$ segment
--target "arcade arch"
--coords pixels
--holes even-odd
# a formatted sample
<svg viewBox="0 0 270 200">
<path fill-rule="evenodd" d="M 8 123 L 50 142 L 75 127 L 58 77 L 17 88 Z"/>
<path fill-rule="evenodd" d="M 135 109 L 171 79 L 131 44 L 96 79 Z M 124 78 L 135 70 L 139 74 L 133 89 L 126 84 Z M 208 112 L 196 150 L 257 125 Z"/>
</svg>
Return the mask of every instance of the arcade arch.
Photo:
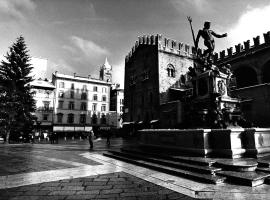
<svg viewBox="0 0 270 200">
<path fill-rule="evenodd" d="M 270 83 L 270 59 L 267 63 L 266 61 L 266 64 L 263 66 L 262 71 L 262 79 L 263 83 Z"/>
<path fill-rule="evenodd" d="M 247 66 L 242 66 L 233 71 L 236 79 L 237 88 L 247 87 L 250 86 L 258 84 L 257 74 L 255 70 L 251 67 Z"/>
</svg>

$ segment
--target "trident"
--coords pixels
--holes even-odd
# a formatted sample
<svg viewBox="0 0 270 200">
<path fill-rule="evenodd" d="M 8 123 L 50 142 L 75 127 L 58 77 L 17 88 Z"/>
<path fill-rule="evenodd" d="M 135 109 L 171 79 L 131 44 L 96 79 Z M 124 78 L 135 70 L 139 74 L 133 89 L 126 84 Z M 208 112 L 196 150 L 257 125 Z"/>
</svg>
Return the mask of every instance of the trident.
<svg viewBox="0 0 270 200">
<path fill-rule="evenodd" d="M 194 45 L 196 48 L 196 44 L 195 37 L 192 25 L 192 18 L 189 16 L 187 16 L 188 21 L 189 21 L 192 33 Z M 196 52 L 196 49 L 195 50 Z"/>
</svg>

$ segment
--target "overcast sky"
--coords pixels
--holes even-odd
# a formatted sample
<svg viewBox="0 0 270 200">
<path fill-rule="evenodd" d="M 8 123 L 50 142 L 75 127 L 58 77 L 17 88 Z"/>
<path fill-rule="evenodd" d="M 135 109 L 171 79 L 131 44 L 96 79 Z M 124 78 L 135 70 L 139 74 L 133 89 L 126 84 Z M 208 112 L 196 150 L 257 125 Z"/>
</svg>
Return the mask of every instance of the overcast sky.
<svg viewBox="0 0 270 200">
<path fill-rule="evenodd" d="M 270 0 L 265 0 L 0 0 L 0 56 L 5 55 L 11 45 L 19 35 L 23 35 L 30 51 L 30 55 L 34 57 L 40 57 L 48 59 L 49 65 L 49 74 L 58 69 L 59 73 L 72 74 L 76 72 L 81 75 L 98 74 L 99 66 L 103 64 L 106 56 L 113 67 L 113 81 L 123 84 L 124 74 L 124 59 L 136 41 L 138 36 L 146 34 L 161 34 L 169 38 L 189 44 L 193 43 L 189 25 L 186 16 L 192 16 L 195 33 L 203 26 L 203 22 L 207 20 L 212 22 L 212 29 L 219 33 L 228 33 L 228 38 L 216 39 L 217 51 L 221 50 L 260 35 L 270 30 Z"/>
</svg>

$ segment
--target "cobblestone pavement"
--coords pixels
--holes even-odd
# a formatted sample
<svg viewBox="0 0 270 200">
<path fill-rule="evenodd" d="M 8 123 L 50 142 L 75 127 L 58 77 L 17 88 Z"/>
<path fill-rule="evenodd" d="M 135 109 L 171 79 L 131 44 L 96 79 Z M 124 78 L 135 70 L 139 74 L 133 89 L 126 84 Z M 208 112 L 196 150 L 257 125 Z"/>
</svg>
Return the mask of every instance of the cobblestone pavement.
<svg viewBox="0 0 270 200">
<path fill-rule="evenodd" d="M 73 141 L 68 143 L 54 144 L 18 144 L 6 145 L 0 144 L 0 199 L 23 199 L 27 200 L 46 199 L 128 199 L 194 199 L 190 197 L 139 178 L 129 173 L 123 172 L 121 167 L 112 165 L 107 165 L 98 160 L 92 159 L 91 155 L 101 155 L 102 151 L 108 150 L 104 139 L 94 143 L 94 151 L 89 151 L 89 144 L 85 141 Z M 121 139 L 113 139 L 111 143 L 110 149 L 117 149 L 130 143 Z M 81 156 L 85 154 L 90 156 Z"/>
</svg>

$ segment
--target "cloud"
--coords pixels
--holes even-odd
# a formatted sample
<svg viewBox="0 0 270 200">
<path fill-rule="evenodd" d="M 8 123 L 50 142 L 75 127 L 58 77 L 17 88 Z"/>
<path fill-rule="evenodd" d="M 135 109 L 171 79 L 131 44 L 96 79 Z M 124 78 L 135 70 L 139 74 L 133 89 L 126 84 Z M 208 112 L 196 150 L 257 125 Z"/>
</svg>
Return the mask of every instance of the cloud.
<svg viewBox="0 0 270 200">
<path fill-rule="evenodd" d="M 110 54 L 108 50 L 107 49 L 100 46 L 94 42 L 90 40 L 86 40 L 77 36 L 71 36 L 70 39 L 72 44 L 85 55 L 85 56 L 89 58 L 96 59 L 102 57 L 103 57 Z"/>
<path fill-rule="evenodd" d="M 31 11 L 35 10 L 36 6 L 36 4 L 31 0 L 1 0 L 0 3 L 0 15 L 2 19 L 9 19 L 21 20 L 25 19 L 25 13 L 31 12 Z"/>
<path fill-rule="evenodd" d="M 170 0 L 174 7 L 182 13 L 182 12 L 186 12 L 190 10 L 195 10 L 199 13 L 201 14 L 210 12 L 212 10 L 212 6 L 211 5 L 208 1 L 209 0 L 179 0 Z"/>
<path fill-rule="evenodd" d="M 230 41 L 231 45 L 236 45 L 234 44 L 240 43 L 248 39 L 252 41 L 252 38 L 262 34 L 269 31 L 270 29 L 270 23 L 268 23 L 267 19 L 270 19 L 270 4 L 261 8 L 253 8 L 249 5 L 246 10 L 240 17 L 236 24 L 235 24 L 228 30 L 229 36 L 228 34 L 228 38 Z"/>
</svg>

